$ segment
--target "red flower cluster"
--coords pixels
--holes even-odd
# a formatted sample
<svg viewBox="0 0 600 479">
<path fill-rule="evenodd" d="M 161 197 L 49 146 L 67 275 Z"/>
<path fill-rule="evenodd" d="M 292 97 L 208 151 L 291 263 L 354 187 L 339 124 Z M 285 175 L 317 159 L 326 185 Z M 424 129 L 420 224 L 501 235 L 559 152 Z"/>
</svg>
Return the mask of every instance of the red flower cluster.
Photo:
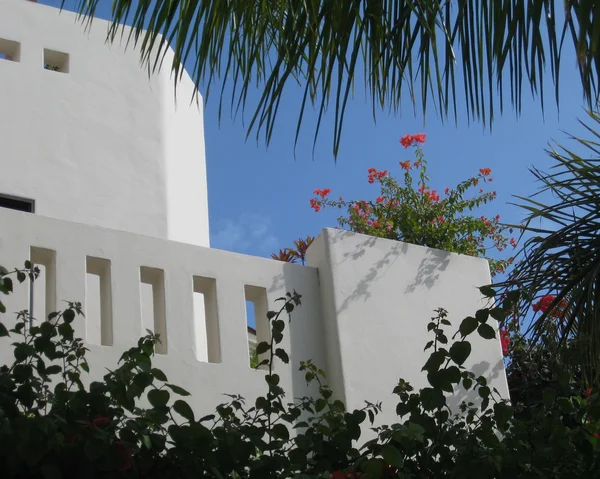
<svg viewBox="0 0 600 479">
<path fill-rule="evenodd" d="M 368 177 L 368 181 L 371 185 L 372 184 L 374 183 L 375 179 L 380 180 L 385 177 L 388 173 L 388 171 L 387 170 L 383 170 L 379 171 L 374 168 L 369 168 L 368 171 L 369 176 Z"/>
<path fill-rule="evenodd" d="M 440 197 L 436 190 L 435 190 L 430 191 L 432 192 L 426 191 L 423 193 L 428 197 L 430 201 L 434 202 L 438 202 L 440 199 Z"/>
<path fill-rule="evenodd" d="M 416 143 L 419 143 L 424 144 L 426 140 L 426 134 L 422 133 L 418 133 L 420 134 L 416 134 L 412 135 L 408 134 L 404 136 L 400 139 L 400 143 L 406 148 L 407 148 Z"/>
<path fill-rule="evenodd" d="M 326 188 L 322 190 L 320 189 L 316 189 L 314 192 L 314 194 L 321 196 L 322 199 L 325 199 L 327 195 L 328 195 L 331 193 L 331 189 L 327 188 Z"/>
<path fill-rule="evenodd" d="M 408 170 L 411 169 L 411 165 L 410 161 L 402 161 L 404 162 L 399 162 L 399 164 L 404 170 Z"/>
<path fill-rule="evenodd" d="M 504 329 L 500 331 L 500 336 L 502 351 L 505 357 L 508 353 L 508 348 L 510 343 L 510 339 L 508 329 Z"/>
<path fill-rule="evenodd" d="M 514 248 L 518 247 L 517 246 L 517 243 L 515 239 L 516 238 L 511 238 L 510 241 L 510 245 Z"/>
<path fill-rule="evenodd" d="M 545 295 L 538 302 L 532 305 L 533 312 L 539 312 L 546 313 L 557 296 L 551 295 Z M 548 313 L 550 317 L 551 316 L 556 318 L 560 317 L 564 315 L 564 311 L 568 305 L 567 301 L 563 299 L 553 309 L 553 310 Z"/>
<path fill-rule="evenodd" d="M 479 171 L 482 176 L 489 176 L 491 173 L 491 169 L 489 168 L 480 168 Z"/>
<path fill-rule="evenodd" d="M 311 199 L 310 200 L 310 207 L 316 211 L 314 212 L 318 212 L 321 210 L 321 206 L 318 200 L 317 200 L 313 198 Z"/>
<path fill-rule="evenodd" d="M 376 199 L 376 204 L 382 204 L 385 200 L 386 199 L 382 196 L 378 196 Z"/>
</svg>

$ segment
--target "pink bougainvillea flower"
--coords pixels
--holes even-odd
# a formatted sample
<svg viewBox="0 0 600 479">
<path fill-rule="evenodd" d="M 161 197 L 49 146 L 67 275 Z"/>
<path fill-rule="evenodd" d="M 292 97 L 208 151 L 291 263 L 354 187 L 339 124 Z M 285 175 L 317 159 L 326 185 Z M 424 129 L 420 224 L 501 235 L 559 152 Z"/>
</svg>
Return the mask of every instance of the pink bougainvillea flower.
<svg viewBox="0 0 600 479">
<path fill-rule="evenodd" d="M 327 195 L 331 193 L 331 189 L 327 188 L 323 189 L 316 189 L 314 192 L 314 194 L 321 196 L 322 199 L 325 199 Z"/>
<path fill-rule="evenodd" d="M 511 238 L 510 241 L 510 245 L 514 248 L 518 247 L 517 246 L 517 243 L 515 239 L 516 238 Z"/>
<path fill-rule="evenodd" d="M 412 145 L 413 141 L 413 136 L 409 134 L 407 134 L 400 139 L 400 143 L 406 148 L 407 148 Z"/>
<path fill-rule="evenodd" d="M 426 141 L 426 134 L 424 133 L 420 133 L 413 135 L 413 140 L 414 142 L 424 144 Z"/>
<path fill-rule="evenodd" d="M 316 199 L 312 198 L 314 199 L 310 199 L 310 206 L 315 212 L 319 212 L 321 209 L 321 207 L 319 203 Z"/>
<path fill-rule="evenodd" d="M 487 176 L 491 174 L 491 169 L 489 168 L 480 168 L 479 171 L 482 176 Z"/>
<path fill-rule="evenodd" d="M 386 199 L 382 196 L 378 196 L 376 199 L 376 204 L 380 204 L 384 202 L 385 200 Z"/>
<path fill-rule="evenodd" d="M 445 194 L 448 195 L 449 193 L 449 187 L 446 187 L 445 190 Z"/>
<path fill-rule="evenodd" d="M 400 139 L 400 143 L 406 148 L 407 148 L 416 143 L 419 143 L 424 144 L 426 140 L 426 134 L 422 133 L 417 133 L 419 134 L 413 134 L 415 135 L 408 134 L 404 136 Z"/>
<path fill-rule="evenodd" d="M 507 329 L 504 329 L 500 331 L 500 333 L 501 345 L 503 354 L 505 357 L 508 353 L 508 350 L 510 342 L 510 340 L 509 333 Z"/>
<path fill-rule="evenodd" d="M 409 170 L 411 168 L 411 164 L 410 161 L 403 161 L 398 163 L 404 170 Z"/>
<path fill-rule="evenodd" d="M 374 168 L 369 168 L 368 171 L 368 181 L 370 184 L 374 183 L 375 179 L 380 180 L 386 176 L 387 176 L 388 172 L 387 170 L 383 170 L 379 171 Z"/>
</svg>

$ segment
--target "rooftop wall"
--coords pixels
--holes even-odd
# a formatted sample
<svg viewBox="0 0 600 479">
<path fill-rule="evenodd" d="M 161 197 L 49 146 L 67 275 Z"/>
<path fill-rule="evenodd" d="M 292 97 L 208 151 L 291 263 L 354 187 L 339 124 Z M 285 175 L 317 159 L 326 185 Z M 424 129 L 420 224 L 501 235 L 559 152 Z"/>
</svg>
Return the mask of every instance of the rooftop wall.
<svg viewBox="0 0 600 479">
<path fill-rule="evenodd" d="M 106 44 L 107 22 L 96 19 L 88 32 L 74 14 L 23 0 L 0 0 L 0 150 L 0 194 L 17 196 L 35 200 L 36 212 L 46 216 L 205 246 L 209 244 L 202 99 L 190 104 L 194 87 L 192 80 L 185 73 L 178 87 L 176 102 L 173 84 L 168 67 L 150 76 L 140 65 L 138 50 L 117 43 L 110 45 Z M 170 65 L 173 53 L 169 49 L 165 62 Z"/>
<path fill-rule="evenodd" d="M 395 422 L 395 400 L 391 393 L 400 376 L 419 388 L 427 381 L 421 369 L 427 357 L 422 348 L 430 338 L 425 327 L 435 308 L 445 307 L 454 326 L 483 305 L 477 287 L 490 281 L 487 261 L 337 230 L 324 230 L 309 249 L 309 266 L 296 265 L 79 224 L 0 208 L 0 264 L 6 267 L 19 266 L 26 257 L 44 266 L 45 276 L 36 282 L 34 297 L 45 296 L 45 304 L 34 306 L 34 316 L 40 320 L 65 300 L 84 302 L 87 318 L 75 320 L 76 331 L 89 345 L 92 377 L 101 377 L 105 368 L 113 366 L 122 352 L 135 343 L 147 328 L 160 333 L 164 340 L 156 356 L 157 365 L 164 369 L 170 381 L 191 391 L 191 403 L 200 415 L 210 412 L 224 399 L 222 393 L 239 393 L 250 401 L 264 392 L 263 372 L 249 369 L 245 300 L 255 302 L 258 341 L 268 339 L 265 312 L 276 307 L 275 299 L 294 289 L 302 295 L 302 303 L 285 329 L 283 347 L 290 355 L 290 364 L 275 363 L 289 400 L 308 394 L 303 375 L 297 371 L 300 360 L 311 359 L 325 370 L 336 395 L 346 401 L 349 408 L 364 407 L 364 401 L 383 401 L 384 413 L 379 420 L 388 423 Z M 472 370 L 487 377 L 491 386 L 508 397 L 500 341 L 486 341 L 473 336 Z M 20 286 L 7 302 L 7 313 L 0 318 L 10 325 L 16 311 L 28 308 L 28 288 Z M 7 339 L 0 342 L 0 365 L 12 361 L 12 352 Z M 466 396 L 459 390 L 449 402 L 457 406 Z M 199 293 L 203 294 L 202 314 L 195 308 Z"/>
</svg>

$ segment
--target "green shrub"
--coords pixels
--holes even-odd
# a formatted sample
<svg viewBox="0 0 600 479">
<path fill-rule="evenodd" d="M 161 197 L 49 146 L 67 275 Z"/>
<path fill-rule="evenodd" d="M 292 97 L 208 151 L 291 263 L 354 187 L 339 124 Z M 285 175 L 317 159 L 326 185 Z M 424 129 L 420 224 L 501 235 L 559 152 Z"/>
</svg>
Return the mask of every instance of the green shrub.
<svg viewBox="0 0 600 479">
<path fill-rule="evenodd" d="M 198 419 L 184 397 L 190 395 L 151 364 L 158 337 L 150 332 L 124 353 L 115 369 L 86 387 L 80 378 L 89 371 L 83 341 L 75 337 L 71 324 L 81 313 L 80 303 L 67 303 L 67 309 L 50 315 L 43 323 L 30 327 L 27 312 L 19 313 L 12 328 L 0 322 L 0 336 L 11 335 L 15 361 L 0 368 L 0 472 L 7 478 L 111 477 L 202 478 L 438 478 L 597 477 L 600 455 L 599 437 L 600 401 L 596 390 L 582 397 L 550 384 L 543 390 L 541 406 L 520 414 L 489 385 L 484 377 L 477 377 L 464 366 L 472 348 L 467 338 L 474 333 L 491 341 L 496 335 L 496 321 L 502 321 L 518 299 L 513 292 L 499 306 L 482 309 L 462 321 L 456 333 L 449 338 L 447 312 L 440 308 L 426 326 L 433 336 L 424 348 L 432 352 L 423 368 L 430 385 L 416 392 L 409 383 L 401 379 L 393 391 L 398 397 L 396 424 L 375 427 L 376 439 L 360 442 L 367 419 L 372 426 L 381 405 L 367 403 L 362 410 L 348 411 L 325 382 L 325 374 L 309 360 L 301 363 L 307 382 L 315 384 L 319 397 L 286 402 L 279 376 L 272 370 L 274 361 L 290 362 L 287 354 L 280 346 L 288 317 L 300 303 L 300 295 L 292 292 L 279 299 L 280 310 L 268 312 L 272 341 L 258 343 L 259 366 L 269 368 L 265 375 L 266 394 L 249 403 L 235 394 L 212 414 Z M 11 275 L 23 282 L 31 272 L 31 264 L 22 270 L 0 272 L 0 293 L 9 294 L 12 290 Z M 449 409 L 447 397 L 461 387 L 479 400 L 462 404 L 458 413 Z M 489 287 L 481 290 L 490 297 L 496 294 Z"/>
</svg>

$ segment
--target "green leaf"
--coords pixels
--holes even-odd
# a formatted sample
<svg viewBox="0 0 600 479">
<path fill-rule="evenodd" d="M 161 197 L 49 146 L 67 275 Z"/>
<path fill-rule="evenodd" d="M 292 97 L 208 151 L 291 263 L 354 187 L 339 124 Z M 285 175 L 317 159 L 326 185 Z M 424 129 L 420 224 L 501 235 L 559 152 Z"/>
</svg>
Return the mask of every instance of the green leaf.
<svg viewBox="0 0 600 479">
<path fill-rule="evenodd" d="M 264 353 L 268 351 L 271 347 L 269 343 L 264 341 L 260 342 L 259 342 L 256 347 L 256 353 L 259 355 Z"/>
<path fill-rule="evenodd" d="M 491 298 L 495 297 L 497 293 L 496 292 L 492 287 L 488 286 L 481 286 L 483 287 L 479 287 L 479 292 L 480 290 L 481 294 L 487 297 Z"/>
<path fill-rule="evenodd" d="M 390 444 L 386 444 L 381 451 L 381 455 L 386 463 L 390 466 L 400 468 L 404 465 L 404 457 L 402 453 L 395 447 Z"/>
<path fill-rule="evenodd" d="M 144 445 L 147 449 L 151 449 L 152 447 L 152 445 L 150 437 L 147 435 L 143 434 L 142 437 L 142 441 Z"/>
<path fill-rule="evenodd" d="M 453 362 L 460 366 L 464 363 L 471 353 L 471 344 L 467 341 L 456 341 L 451 347 L 449 351 L 450 356 Z"/>
<path fill-rule="evenodd" d="M 0 337 L 10 336 L 9 335 L 9 333 L 7 329 L 3 323 L 1 321 L 0 323 Z"/>
<path fill-rule="evenodd" d="M 480 397 L 485 398 L 489 397 L 489 396 L 491 392 L 490 388 L 487 386 L 483 386 L 478 389 L 478 393 Z"/>
<path fill-rule="evenodd" d="M 487 309 L 481 309 L 476 312 L 476 316 L 475 316 L 478 322 L 483 323 L 485 323 L 487 320 L 489 316 L 489 310 Z"/>
<path fill-rule="evenodd" d="M 476 330 L 479 324 L 478 321 L 475 317 L 466 317 L 461 323 L 459 330 L 460 334 L 464 337 L 469 335 Z"/>
<path fill-rule="evenodd" d="M 286 441 L 289 440 L 289 432 L 287 428 L 284 424 L 278 423 L 279 424 L 275 424 L 272 428 L 272 433 L 273 437 Z"/>
<path fill-rule="evenodd" d="M 288 364 L 289 362 L 289 357 L 285 350 L 281 349 L 282 348 L 277 348 L 275 352 L 275 354 L 283 363 Z"/>
<path fill-rule="evenodd" d="M 193 411 L 187 402 L 180 400 L 176 400 L 173 405 L 173 409 L 179 414 L 190 422 L 194 422 L 194 415 Z"/>
<path fill-rule="evenodd" d="M 167 377 L 163 371 L 157 368 L 152 368 L 150 372 L 153 376 L 156 379 L 160 381 L 165 382 L 167 381 Z"/>
<path fill-rule="evenodd" d="M 497 424 L 501 431 L 504 431 L 506 423 L 512 418 L 513 414 L 513 409 L 504 402 L 500 402 L 493 405 L 494 412 L 494 416 Z"/>
<path fill-rule="evenodd" d="M 7 294 L 11 293 L 13 290 L 13 284 L 12 279 L 8 277 L 3 277 L 5 278 L 0 278 L 0 292 Z"/>
<path fill-rule="evenodd" d="M 52 365 L 47 368 L 46 368 L 45 372 L 48 376 L 53 374 L 57 374 L 61 372 L 62 370 L 61 366 L 57 365 Z"/>
<path fill-rule="evenodd" d="M 275 320 L 274 322 L 273 320 L 272 326 L 274 331 L 282 332 L 283 331 L 285 326 L 285 322 L 282 320 Z"/>
<path fill-rule="evenodd" d="M 176 394 L 180 395 L 181 396 L 190 396 L 190 393 L 184 389 L 176 385 L 168 383 L 164 385 L 167 387 Z"/>
<path fill-rule="evenodd" d="M 153 407 L 164 407 L 168 403 L 170 396 L 169 392 L 165 390 L 154 389 L 149 391 L 147 395 L 148 399 L 150 403 Z"/>
<path fill-rule="evenodd" d="M 506 316 L 504 310 L 501 308 L 494 308 L 490 310 L 490 316 L 499 322 L 503 322 L 504 321 Z"/>
<path fill-rule="evenodd" d="M 68 324 L 72 322 L 75 318 L 75 314 L 74 310 L 70 309 L 68 309 L 63 312 L 63 320 Z"/>
<path fill-rule="evenodd" d="M 477 330 L 480 336 L 485 339 L 492 339 L 496 337 L 494 328 L 493 327 L 489 325 L 484 323 L 479 326 Z"/>
<path fill-rule="evenodd" d="M 426 371 L 430 373 L 437 371 L 444 362 L 446 360 L 446 356 L 443 352 L 439 351 L 434 351 L 430 356 L 428 360 L 424 366 L 423 366 L 422 370 Z"/>
</svg>

